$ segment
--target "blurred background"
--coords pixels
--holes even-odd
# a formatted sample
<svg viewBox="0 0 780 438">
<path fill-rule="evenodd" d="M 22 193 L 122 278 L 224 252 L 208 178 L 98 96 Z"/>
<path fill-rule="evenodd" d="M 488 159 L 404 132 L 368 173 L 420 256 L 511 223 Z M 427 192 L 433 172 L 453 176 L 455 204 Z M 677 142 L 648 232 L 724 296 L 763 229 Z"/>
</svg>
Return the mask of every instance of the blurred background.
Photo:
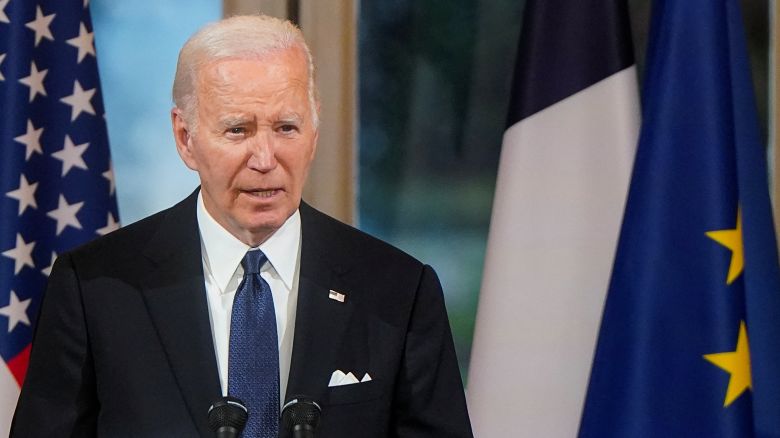
<svg viewBox="0 0 780 438">
<path fill-rule="evenodd" d="M 197 187 L 197 177 L 178 160 L 170 130 L 171 88 L 178 50 L 187 38 L 202 25 L 226 15 L 261 12 L 292 19 L 300 24 L 314 51 L 323 103 L 322 131 L 319 155 L 304 197 L 313 205 L 399 247 L 436 268 L 441 278 L 464 380 L 467 370 L 496 177 L 524 0 L 402 0 L 390 1 L 188 0 L 91 0 L 91 8 L 122 224 L 128 224 L 179 201 Z M 770 111 L 774 88 L 769 87 L 773 61 L 770 33 L 774 4 L 767 1 L 742 1 L 750 43 L 756 92 L 769 145 L 774 141 Z M 649 0 L 631 0 L 632 23 L 640 76 L 648 26 Z"/>
</svg>

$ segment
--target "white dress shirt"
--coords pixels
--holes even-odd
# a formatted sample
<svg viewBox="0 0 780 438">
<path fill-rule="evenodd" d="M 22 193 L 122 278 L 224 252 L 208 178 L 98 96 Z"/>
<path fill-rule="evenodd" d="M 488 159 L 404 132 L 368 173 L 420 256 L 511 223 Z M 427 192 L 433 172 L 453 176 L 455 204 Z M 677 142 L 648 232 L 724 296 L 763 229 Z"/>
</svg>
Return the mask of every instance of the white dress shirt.
<svg viewBox="0 0 780 438">
<path fill-rule="evenodd" d="M 201 193 L 198 197 L 197 217 L 200 234 L 206 294 L 208 301 L 210 320 L 222 392 L 227 396 L 228 384 L 228 369 L 229 339 L 232 307 L 236 291 L 243 277 L 244 270 L 240 263 L 247 251 L 254 249 L 261 249 L 270 261 L 261 268 L 260 276 L 270 285 L 273 298 L 279 346 L 279 359 L 280 407 L 283 403 L 289 375 L 297 301 L 300 255 L 301 229 L 300 215 L 298 210 L 273 234 L 257 248 L 251 248 L 236 238 L 215 221 L 205 208 Z"/>
</svg>

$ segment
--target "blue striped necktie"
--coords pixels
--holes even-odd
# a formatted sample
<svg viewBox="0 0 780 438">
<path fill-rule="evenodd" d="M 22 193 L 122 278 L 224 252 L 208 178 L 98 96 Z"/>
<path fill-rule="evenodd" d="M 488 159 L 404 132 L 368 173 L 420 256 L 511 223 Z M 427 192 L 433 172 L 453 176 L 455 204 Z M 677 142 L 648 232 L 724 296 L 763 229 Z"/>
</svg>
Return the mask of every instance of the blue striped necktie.
<svg viewBox="0 0 780 438">
<path fill-rule="evenodd" d="M 275 312 L 270 287 L 259 273 L 267 258 L 261 250 L 247 251 L 241 263 L 244 269 L 244 276 L 235 295 L 232 311 L 230 332 L 228 376 L 228 394 L 243 400 L 249 410 L 249 417 L 242 436 L 247 437 L 275 438 L 278 433 L 280 400 L 279 395 L 279 363 L 278 342 Z"/>
</svg>

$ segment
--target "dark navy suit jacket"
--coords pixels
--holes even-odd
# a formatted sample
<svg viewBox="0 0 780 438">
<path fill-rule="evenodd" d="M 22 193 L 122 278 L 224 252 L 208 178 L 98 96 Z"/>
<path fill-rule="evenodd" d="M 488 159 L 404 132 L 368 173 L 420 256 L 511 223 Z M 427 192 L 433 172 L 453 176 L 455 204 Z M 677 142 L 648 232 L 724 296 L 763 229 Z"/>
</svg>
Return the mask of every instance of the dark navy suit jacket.
<svg viewBox="0 0 780 438">
<path fill-rule="evenodd" d="M 177 205 L 60 256 L 52 270 L 33 343 L 30 364 L 18 404 L 11 435 L 21 437 L 99 436 L 104 437 L 212 437 L 207 424 L 207 409 L 221 394 L 203 277 L 200 240 L 196 216 L 197 191 Z M 472 435 L 440 284 L 433 270 L 397 249 L 337 221 L 302 203 L 300 209 L 302 224 L 301 266 L 292 358 L 286 398 L 306 394 L 319 402 L 323 409 L 318 437 L 468 437 Z M 330 375 L 338 369 L 360 377 L 369 372 L 372 382 L 329 388 Z M 328 298 L 331 289 L 346 294 L 344 303 Z"/>
</svg>

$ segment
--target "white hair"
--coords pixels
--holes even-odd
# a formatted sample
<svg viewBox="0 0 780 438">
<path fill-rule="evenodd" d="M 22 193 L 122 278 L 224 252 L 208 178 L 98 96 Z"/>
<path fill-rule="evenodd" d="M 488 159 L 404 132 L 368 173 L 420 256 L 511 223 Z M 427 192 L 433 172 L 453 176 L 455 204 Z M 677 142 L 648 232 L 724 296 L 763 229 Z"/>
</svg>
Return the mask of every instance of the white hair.
<svg viewBox="0 0 780 438">
<path fill-rule="evenodd" d="M 319 121 L 318 93 L 314 81 L 314 65 L 312 55 L 300 29 L 289 21 L 263 15 L 246 15 L 231 17 L 206 25 L 188 39 L 180 51 L 173 86 L 173 104 L 182 111 L 182 115 L 192 131 L 196 130 L 197 112 L 197 97 L 195 87 L 200 69 L 203 65 L 226 58 L 258 58 L 277 50 L 300 48 L 306 56 L 308 75 L 308 97 L 313 127 L 317 128 Z"/>
</svg>

